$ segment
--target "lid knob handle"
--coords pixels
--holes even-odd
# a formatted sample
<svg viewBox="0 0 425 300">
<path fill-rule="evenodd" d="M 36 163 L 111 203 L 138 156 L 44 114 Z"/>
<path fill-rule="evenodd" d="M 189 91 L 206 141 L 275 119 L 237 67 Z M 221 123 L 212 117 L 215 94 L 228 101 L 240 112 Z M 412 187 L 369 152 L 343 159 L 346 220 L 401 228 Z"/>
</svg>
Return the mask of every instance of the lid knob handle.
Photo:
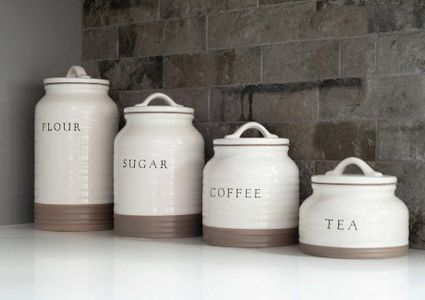
<svg viewBox="0 0 425 300">
<path fill-rule="evenodd" d="M 153 101 L 155 99 L 160 99 L 164 101 L 169 105 L 175 107 L 181 107 L 183 106 L 178 104 L 167 95 L 163 93 L 161 93 L 157 92 L 159 93 L 154 93 L 147 97 L 143 102 L 136 105 L 137 106 L 148 106 L 152 100 Z"/>
<path fill-rule="evenodd" d="M 90 78 L 92 77 L 88 76 L 84 68 L 80 66 L 76 65 L 73 65 L 68 71 L 66 77 L 69 78 Z"/>
<path fill-rule="evenodd" d="M 326 172 L 326 175 L 334 175 L 338 176 L 343 175 L 344 171 L 346 167 L 353 164 L 359 167 L 364 174 L 365 175 L 370 176 L 379 177 L 383 176 L 383 174 L 375 171 L 364 161 L 358 158 L 354 157 L 349 157 L 340 162 L 334 170 Z"/>
<path fill-rule="evenodd" d="M 250 129 L 256 129 L 266 138 L 278 138 L 278 136 L 270 133 L 264 126 L 256 122 L 248 122 L 243 125 L 232 134 L 230 135 L 226 135 L 225 138 L 240 138 L 243 133 L 247 130 Z"/>
</svg>

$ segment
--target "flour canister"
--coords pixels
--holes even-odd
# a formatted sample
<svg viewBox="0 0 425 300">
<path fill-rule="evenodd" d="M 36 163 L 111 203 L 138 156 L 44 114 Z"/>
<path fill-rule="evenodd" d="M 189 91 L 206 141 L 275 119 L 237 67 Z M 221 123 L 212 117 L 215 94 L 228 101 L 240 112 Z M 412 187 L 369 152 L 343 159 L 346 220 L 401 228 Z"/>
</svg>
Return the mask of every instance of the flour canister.
<svg viewBox="0 0 425 300">
<path fill-rule="evenodd" d="M 90 78 L 81 66 L 72 66 L 66 77 L 44 79 L 44 83 L 46 94 L 36 105 L 35 116 L 35 225 L 37 229 L 60 231 L 80 231 L 112 229 L 113 193 L 113 142 L 118 129 L 118 113 L 116 105 L 108 95 L 109 85 L 109 80 Z"/>
<path fill-rule="evenodd" d="M 209 245 L 236 247 L 268 247 L 295 244 L 298 238 L 299 174 L 297 166 L 288 156 L 289 140 L 285 138 L 280 138 L 270 133 L 261 124 L 254 122 L 249 122 L 240 127 L 234 134 L 228 135 L 224 138 L 214 140 L 214 156 L 204 168 L 203 197 L 203 227 L 204 241 Z M 257 129 L 264 137 L 254 138 L 244 138 L 240 136 L 248 129 Z"/>
<path fill-rule="evenodd" d="M 204 163 L 204 142 L 201 135 L 192 124 L 194 110 L 175 103 L 170 97 L 161 93 L 155 93 L 150 96 L 142 103 L 124 109 L 126 123 L 125 127 L 120 131 L 115 140 L 114 167 L 114 221 L 116 234 L 123 236 L 154 238 L 172 238 L 196 236 L 201 235 L 201 204 L 202 170 Z M 148 105 L 155 99 L 165 100 L 166 105 L 158 106 Z"/>
<path fill-rule="evenodd" d="M 300 209 L 299 241 L 301 250 L 308 254 L 327 257 L 348 258 L 373 258 L 394 257 L 406 254 L 408 247 L 408 210 L 405 204 L 395 196 L 397 178 L 393 176 L 387 176 L 375 171 L 365 162 L 357 158 L 352 157 L 344 160 L 332 171 L 328 172 L 324 175 L 317 175 L 312 177 L 313 194 L 304 201 Z M 343 174 L 346 167 L 353 164 L 358 166 L 364 175 Z"/>
</svg>

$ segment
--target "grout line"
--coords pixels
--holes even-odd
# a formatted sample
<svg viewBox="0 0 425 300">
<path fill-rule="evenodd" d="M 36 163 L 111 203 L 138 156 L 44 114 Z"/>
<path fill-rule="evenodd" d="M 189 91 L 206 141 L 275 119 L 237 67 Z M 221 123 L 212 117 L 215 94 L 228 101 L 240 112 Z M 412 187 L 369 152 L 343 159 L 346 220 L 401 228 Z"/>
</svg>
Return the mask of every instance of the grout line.
<svg viewBox="0 0 425 300">
<path fill-rule="evenodd" d="M 82 67 L 85 56 L 85 51 L 84 32 L 84 24 L 85 18 L 84 9 L 84 5 L 81 1 L 80 3 L 81 6 L 80 11 L 80 27 L 79 31 L 80 37 L 80 59 L 79 63 Z"/>
<path fill-rule="evenodd" d="M 120 50 L 119 52 L 120 48 L 120 44 L 119 40 L 120 34 L 120 28 L 119 26 L 116 30 L 116 52 L 115 59 L 119 59 L 120 57 Z"/>
<path fill-rule="evenodd" d="M 378 71 L 378 43 L 379 39 L 378 34 L 376 34 L 375 41 L 375 52 L 374 65 L 375 63 L 374 68 L 374 70 L 377 75 Z"/>
<path fill-rule="evenodd" d="M 341 40 L 338 40 L 338 75 L 341 76 L 342 72 L 342 44 Z"/>
<path fill-rule="evenodd" d="M 160 21 L 160 10 L 161 12 L 160 7 L 160 0 L 157 1 L 158 5 L 157 4 L 158 8 L 157 17 L 158 21 Z"/>
<path fill-rule="evenodd" d="M 317 119 L 320 123 L 321 120 L 320 115 L 320 85 L 318 85 L 316 89 L 317 97 Z"/>
<path fill-rule="evenodd" d="M 209 22 L 209 18 L 207 15 L 205 18 L 205 35 L 206 39 L 205 40 L 205 48 L 207 52 L 209 49 L 208 39 L 209 25 L 208 27 Z"/>
<path fill-rule="evenodd" d="M 260 58 L 260 82 L 263 83 L 264 79 L 264 74 L 263 76 L 264 70 L 263 72 L 264 58 L 264 49 L 265 48 L 261 47 Z"/>
<path fill-rule="evenodd" d="M 211 88 L 208 88 L 208 125 L 211 121 Z"/>
</svg>

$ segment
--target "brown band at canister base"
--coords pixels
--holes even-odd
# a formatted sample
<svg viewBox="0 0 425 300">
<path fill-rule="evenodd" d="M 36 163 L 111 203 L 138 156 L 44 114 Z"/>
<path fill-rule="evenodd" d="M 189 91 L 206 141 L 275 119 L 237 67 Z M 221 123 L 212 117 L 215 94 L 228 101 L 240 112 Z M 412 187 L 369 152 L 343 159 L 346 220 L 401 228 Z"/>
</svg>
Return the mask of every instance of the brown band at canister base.
<svg viewBox="0 0 425 300">
<path fill-rule="evenodd" d="M 183 238 L 194 237 L 202 235 L 202 229 L 201 225 L 202 219 L 202 214 L 176 215 L 154 216 L 140 216 L 130 215 L 114 214 L 114 232 L 119 236 L 158 239 Z"/>
<path fill-rule="evenodd" d="M 307 254 L 317 256 L 334 258 L 351 259 L 367 259 L 388 258 L 399 257 L 407 254 L 408 250 L 408 245 L 395 247 L 371 248 L 354 248 L 334 247 L 320 246 L 301 243 L 299 245 L 301 251 Z"/>
<path fill-rule="evenodd" d="M 298 228 L 278 229 L 242 229 L 224 228 L 214 227 L 203 225 L 203 239 L 205 243 L 214 246 L 250 248 L 276 247 L 283 246 L 298 244 Z"/>
<path fill-rule="evenodd" d="M 113 227 L 113 203 L 105 204 L 70 205 L 45 204 L 35 203 L 34 210 L 34 218 L 35 228 L 40 230 L 53 231 L 92 231 L 111 230 Z"/>
</svg>

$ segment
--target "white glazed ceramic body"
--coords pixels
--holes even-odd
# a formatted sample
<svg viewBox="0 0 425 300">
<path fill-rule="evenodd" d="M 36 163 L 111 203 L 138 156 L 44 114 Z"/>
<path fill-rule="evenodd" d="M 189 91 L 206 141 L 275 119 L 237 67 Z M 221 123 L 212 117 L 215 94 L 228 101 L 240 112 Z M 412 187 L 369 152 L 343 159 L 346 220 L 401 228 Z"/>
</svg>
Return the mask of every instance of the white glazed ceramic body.
<svg viewBox="0 0 425 300">
<path fill-rule="evenodd" d="M 157 216 L 199 214 L 201 211 L 201 194 L 202 170 L 204 163 L 204 143 L 201 135 L 192 124 L 193 113 L 151 112 L 140 113 L 125 113 L 126 125 L 119 133 L 115 139 L 114 162 L 114 214 L 142 216 Z M 167 101 L 171 100 L 165 95 L 155 93 L 154 98 L 160 98 Z M 156 106 L 149 106 L 150 109 Z"/>
<path fill-rule="evenodd" d="M 116 105 L 108 95 L 109 85 L 82 83 L 52 83 L 45 86 L 46 94 L 38 103 L 35 110 L 35 203 L 47 204 L 73 205 L 78 204 L 101 204 L 112 203 L 113 197 L 112 185 L 113 181 L 113 142 L 118 129 L 118 113 Z"/>
<path fill-rule="evenodd" d="M 214 156 L 207 164 L 204 169 L 203 198 L 203 224 L 207 226 L 238 229 L 277 229 L 296 228 L 298 224 L 299 190 L 299 172 L 297 166 L 288 156 L 288 146 L 276 145 L 218 145 L 214 146 Z M 246 124 L 246 129 L 251 127 L 252 122 Z"/>
<path fill-rule="evenodd" d="M 408 211 L 406 205 L 394 195 L 396 184 L 331 184 L 313 183 L 313 194 L 305 200 L 300 208 L 300 223 L 299 227 L 300 243 L 322 246 L 348 248 L 380 248 L 404 246 L 408 244 Z M 346 165 L 353 163 L 357 164 L 358 159 L 350 158 L 344 161 Z"/>
</svg>

